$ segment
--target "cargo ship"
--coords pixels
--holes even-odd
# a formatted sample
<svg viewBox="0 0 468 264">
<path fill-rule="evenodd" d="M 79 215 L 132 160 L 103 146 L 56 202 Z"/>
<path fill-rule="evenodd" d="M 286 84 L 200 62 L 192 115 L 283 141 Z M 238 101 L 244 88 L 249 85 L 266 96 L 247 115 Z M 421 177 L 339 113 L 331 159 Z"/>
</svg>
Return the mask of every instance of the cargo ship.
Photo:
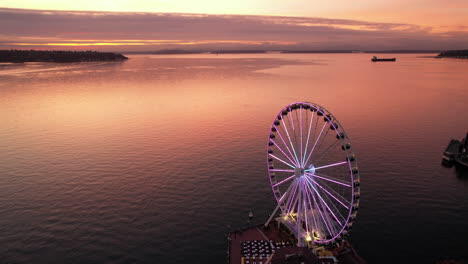
<svg viewBox="0 0 468 264">
<path fill-rule="evenodd" d="M 373 56 L 371 60 L 372 62 L 385 61 L 396 61 L 396 58 L 378 58 L 375 56 Z"/>
</svg>

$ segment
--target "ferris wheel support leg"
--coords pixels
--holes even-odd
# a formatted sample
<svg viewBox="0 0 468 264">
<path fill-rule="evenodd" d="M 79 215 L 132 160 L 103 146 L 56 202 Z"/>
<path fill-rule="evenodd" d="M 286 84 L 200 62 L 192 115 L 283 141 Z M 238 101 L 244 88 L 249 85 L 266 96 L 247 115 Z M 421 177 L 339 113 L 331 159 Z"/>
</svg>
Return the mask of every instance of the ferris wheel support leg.
<svg viewBox="0 0 468 264">
<path fill-rule="evenodd" d="M 276 208 L 275 208 L 273 212 L 270 216 L 268 220 L 265 224 L 264 226 L 266 227 L 268 226 L 270 222 L 276 214 L 279 208 L 280 208 L 280 204 L 278 204 Z"/>
</svg>

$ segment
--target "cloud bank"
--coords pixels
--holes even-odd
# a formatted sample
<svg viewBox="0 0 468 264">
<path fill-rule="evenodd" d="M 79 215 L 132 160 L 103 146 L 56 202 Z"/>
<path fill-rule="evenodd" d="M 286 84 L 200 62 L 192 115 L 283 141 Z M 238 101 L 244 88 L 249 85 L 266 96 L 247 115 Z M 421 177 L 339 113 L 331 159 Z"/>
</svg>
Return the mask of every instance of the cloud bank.
<svg viewBox="0 0 468 264">
<path fill-rule="evenodd" d="M 437 33 L 432 32 L 431 28 L 408 24 L 386 23 L 377 23 L 353 20 L 320 18 L 264 16 L 188 14 L 172 13 L 139 13 L 76 11 L 50 11 L 0 8 L 0 49 L 69 49 L 74 48 L 123 51 L 152 50 L 173 48 L 194 49 L 290 49 L 294 50 L 307 49 L 333 50 L 340 49 L 367 50 L 400 49 L 458 49 L 467 48 L 468 32 L 464 31 Z"/>
</svg>

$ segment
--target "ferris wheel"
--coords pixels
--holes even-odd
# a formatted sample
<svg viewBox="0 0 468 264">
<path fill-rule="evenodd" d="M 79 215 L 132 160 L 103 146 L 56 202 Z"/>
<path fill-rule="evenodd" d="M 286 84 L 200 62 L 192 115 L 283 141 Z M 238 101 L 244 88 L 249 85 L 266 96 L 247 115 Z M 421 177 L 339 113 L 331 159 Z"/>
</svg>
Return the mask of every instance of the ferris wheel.
<svg viewBox="0 0 468 264">
<path fill-rule="evenodd" d="M 298 246 L 311 246 L 315 244 L 329 244 L 341 240 L 348 235 L 356 216 L 359 205 L 360 189 L 359 173 L 355 157 L 348 137 L 338 121 L 330 112 L 320 105 L 304 102 L 297 102 L 288 105 L 279 111 L 275 117 L 269 134 L 267 152 L 268 173 L 273 193 L 277 202 L 277 207 L 265 225 L 267 226 L 279 209 L 281 215 L 276 219 L 289 229 L 296 237 Z"/>
</svg>

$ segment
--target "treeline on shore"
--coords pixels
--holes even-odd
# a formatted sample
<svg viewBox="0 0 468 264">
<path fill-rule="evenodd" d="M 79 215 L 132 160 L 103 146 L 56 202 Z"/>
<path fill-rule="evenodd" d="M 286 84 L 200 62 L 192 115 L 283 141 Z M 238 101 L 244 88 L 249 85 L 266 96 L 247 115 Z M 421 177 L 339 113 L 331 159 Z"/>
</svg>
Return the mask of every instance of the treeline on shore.
<svg viewBox="0 0 468 264">
<path fill-rule="evenodd" d="M 80 62 L 103 61 L 121 61 L 129 59 L 121 54 L 109 52 L 85 51 L 67 51 L 29 50 L 0 50 L 0 62 L 12 62 L 16 63 L 29 62 Z"/>
<path fill-rule="evenodd" d="M 444 57 L 455 58 L 459 58 L 468 59 L 468 50 L 449 50 L 451 51 L 446 51 L 442 52 L 437 56 L 439 57 Z"/>
</svg>

